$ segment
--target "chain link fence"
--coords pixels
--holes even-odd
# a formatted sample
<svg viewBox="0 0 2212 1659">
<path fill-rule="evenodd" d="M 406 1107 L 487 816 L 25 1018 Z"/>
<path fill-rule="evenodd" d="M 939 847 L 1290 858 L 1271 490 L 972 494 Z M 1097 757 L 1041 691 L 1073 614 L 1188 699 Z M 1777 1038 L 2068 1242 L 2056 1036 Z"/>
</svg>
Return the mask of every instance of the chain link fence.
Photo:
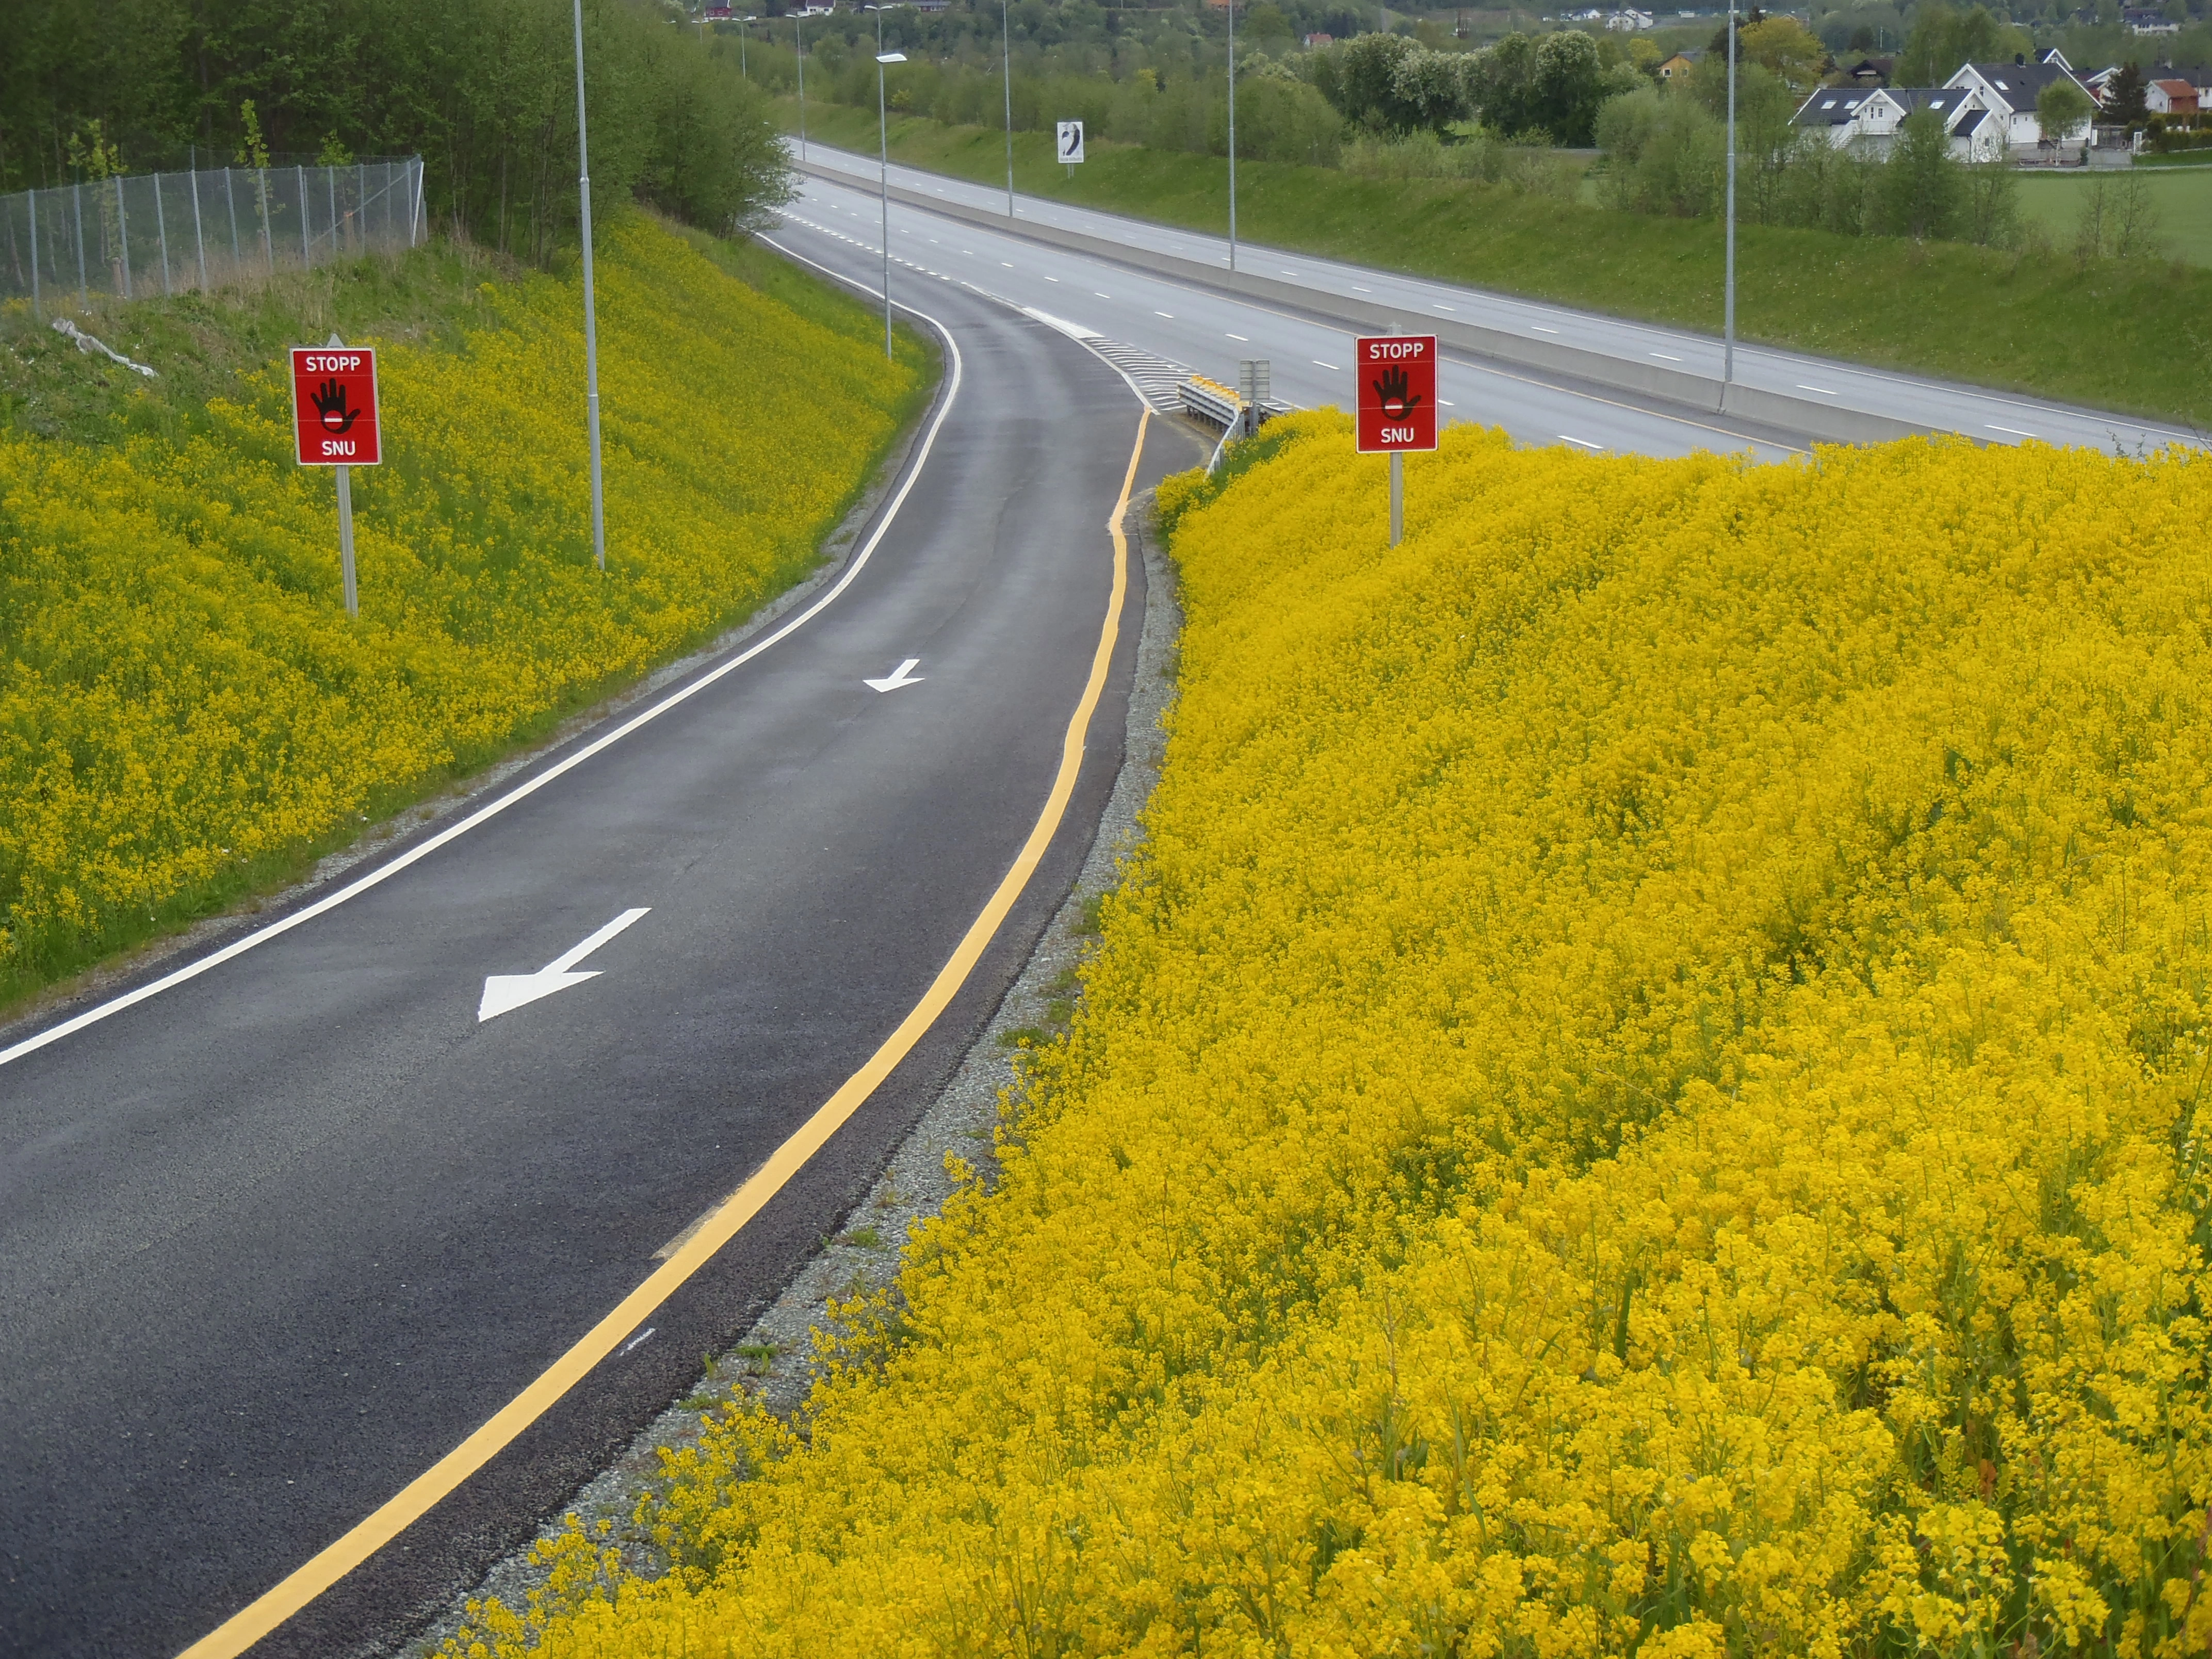
<svg viewBox="0 0 2212 1659">
<path fill-rule="evenodd" d="M 363 252 L 410 248 L 426 238 L 421 156 L 323 166 L 295 166 L 177 172 L 117 177 L 0 197 L 0 299 L 27 298 L 41 316 L 45 306 L 85 302 L 94 293 L 137 299 L 215 288 L 284 268 L 310 267 Z"/>
</svg>

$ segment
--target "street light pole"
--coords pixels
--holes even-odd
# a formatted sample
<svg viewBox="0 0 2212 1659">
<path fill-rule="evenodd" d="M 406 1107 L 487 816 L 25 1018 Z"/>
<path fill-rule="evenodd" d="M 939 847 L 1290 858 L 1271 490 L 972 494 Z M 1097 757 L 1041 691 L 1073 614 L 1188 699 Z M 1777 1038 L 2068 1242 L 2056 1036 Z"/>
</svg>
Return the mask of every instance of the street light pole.
<svg viewBox="0 0 2212 1659">
<path fill-rule="evenodd" d="M 1736 125 L 1736 11 L 1735 0 L 1731 0 L 1728 24 L 1728 136 L 1725 240 L 1723 389 L 1732 381 L 1735 308 L 1735 227 L 1737 157 Z"/>
<path fill-rule="evenodd" d="M 603 573 L 605 566 L 599 399 L 597 375 L 592 226 L 586 134 L 581 0 L 573 0 L 579 131 L 580 193 L 587 392 L 587 420 L 590 454 L 591 516 L 595 567 Z"/>
<path fill-rule="evenodd" d="M 1005 95 L 1005 140 L 1007 177 L 1008 213 L 1011 220 L 1015 216 L 1015 200 L 1011 112 L 1011 64 L 1010 25 L 1007 7 L 1008 0 L 1002 0 L 1002 56 Z"/>
<path fill-rule="evenodd" d="M 1235 272 L 1237 255 L 1235 93 L 1236 84 L 1234 29 L 1234 0 L 1226 0 L 1228 27 L 1228 96 L 1227 118 L 1229 207 L 1229 269 Z"/>
<path fill-rule="evenodd" d="M 883 249 L 883 289 L 884 312 L 886 357 L 893 357 L 892 313 L 889 289 L 890 257 L 889 252 L 887 112 L 884 86 L 887 66 L 908 61 L 902 52 L 878 52 L 876 60 L 878 65 L 879 120 L 879 142 L 881 145 L 881 226 Z"/>
<path fill-rule="evenodd" d="M 741 77 L 749 82 L 748 47 L 749 39 L 749 24 L 754 21 L 760 21 L 756 14 L 738 19 L 741 38 Z"/>
<path fill-rule="evenodd" d="M 802 162 L 806 159 L 805 106 L 804 76 L 803 14 L 794 14 L 794 35 L 797 62 L 799 107 L 799 117 Z"/>
</svg>

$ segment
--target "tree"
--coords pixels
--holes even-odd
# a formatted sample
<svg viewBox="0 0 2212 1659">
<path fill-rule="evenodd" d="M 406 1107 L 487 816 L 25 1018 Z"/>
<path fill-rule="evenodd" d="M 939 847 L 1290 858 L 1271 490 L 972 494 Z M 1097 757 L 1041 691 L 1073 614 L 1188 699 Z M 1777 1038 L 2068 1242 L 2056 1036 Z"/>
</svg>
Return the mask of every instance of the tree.
<svg viewBox="0 0 2212 1659">
<path fill-rule="evenodd" d="M 1590 144 L 1598 109 L 1608 96 L 1636 88 L 1643 78 L 1626 62 L 1608 71 L 1603 65 L 1596 41 L 1579 31 L 1561 31 L 1534 40 L 1517 33 L 1508 34 L 1494 46 L 1473 56 L 1468 87 L 1470 103 L 1485 125 L 1501 136 L 1511 137 L 1540 134 L 1563 147 Z"/>
<path fill-rule="evenodd" d="M 1376 132 L 1403 133 L 1419 124 L 1414 115 L 1400 103 L 1396 88 L 1396 72 L 1402 59 L 1423 49 L 1408 38 L 1370 32 L 1329 51 L 1316 65 L 1315 84 L 1348 125 Z"/>
<path fill-rule="evenodd" d="M 1949 140 L 1941 115 L 1925 107 L 1915 110 L 1902 125 L 1885 171 L 1884 191 L 1890 229 L 1917 240 L 1948 236 L 1957 220 L 1962 192 L 1960 165 L 1950 155 Z"/>
<path fill-rule="evenodd" d="M 1902 86 L 1942 86 L 1966 63 L 2007 61 L 2033 46 L 2031 36 L 2002 21 L 1979 3 L 1960 10 L 1937 0 L 1929 0 L 1920 8 L 1906 45 L 1896 64 L 1896 83 Z"/>
<path fill-rule="evenodd" d="M 2045 143 L 2054 145 L 2072 139 L 2095 113 L 2095 106 L 2087 92 L 2069 76 L 2061 75 L 2041 90 L 2036 100 L 2037 119 Z"/>
<path fill-rule="evenodd" d="M 1427 130 L 1441 137 L 1449 124 L 1465 118 L 1470 112 L 1464 71 L 1465 55 L 1423 49 L 1401 56 L 1394 72 L 1392 88 L 1395 105 L 1407 120 L 1407 130 Z"/>
<path fill-rule="evenodd" d="M 2147 80 L 2138 64 L 2131 60 L 2124 64 L 2108 85 L 2106 110 L 2113 121 L 2133 127 L 2141 125 L 2148 119 L 2147 103 Z"/>
<path fill-rule="evenodd" d="M 1817 84 L 1829 59 L 1825 46 L 1796 18 L 1786 16 L 1769 16 L 1743 28 L 1738 38 L 1739 64 L 1747 61 L 1759 63 L 1793 89 L 1803 94 Z"/>
</svg>

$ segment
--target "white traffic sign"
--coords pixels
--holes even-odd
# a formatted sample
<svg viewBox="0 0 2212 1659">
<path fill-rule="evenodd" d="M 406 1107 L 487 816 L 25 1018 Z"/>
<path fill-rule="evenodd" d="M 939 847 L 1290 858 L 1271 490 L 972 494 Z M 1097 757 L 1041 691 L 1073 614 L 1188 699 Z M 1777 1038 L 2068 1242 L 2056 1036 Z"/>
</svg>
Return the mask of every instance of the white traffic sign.
<svg viewBox="0 0 2212 1659">
<path fill-rule="evenodd" d="M 1079 120 L 1057 122 L 1057 158 L 1060 162 L 1071 164 L 1080 163 L 1085 161 L 1085 139 L 1084 123 Z"/>
<path fill-rule="evenodd" d="M 599 970 L 571 971 L 575 965 L 649 912 L 643 908 L 629 909 L 534 974 L 486 977 L 478 1012 L 479 1024 L 598 975 Z"/>
</svg>

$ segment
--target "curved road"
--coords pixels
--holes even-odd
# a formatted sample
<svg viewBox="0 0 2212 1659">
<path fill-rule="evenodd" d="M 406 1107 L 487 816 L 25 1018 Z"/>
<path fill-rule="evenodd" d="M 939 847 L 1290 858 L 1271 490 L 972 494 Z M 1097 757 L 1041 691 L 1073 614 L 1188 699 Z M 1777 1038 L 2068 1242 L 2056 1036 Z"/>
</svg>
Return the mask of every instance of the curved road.
<svg viewBox="0 0 2212 1659">
<path fill-rule="evenodd" d="M 558 775 L 435 848 L 394 846 L 385 880 L 188 980 L 27 1051 L 21 1028 L 0 1040 L 0 1652 L 41 1656 L 173 1654 L 208 1634 L 447 1455 L 648 1277 L 661 1253 L 836 1092 L 916 1005 L 1037 824 L 1101 636 L 1115 563 L 1106 524 L 1130 465 L 1140 408 L 1124 378 L 1064 333 L 951 283 L 918 298 L 956 340 L 963 380 L 902 505 L 848 586 L 804 624 L 644 724 L 625 713 L 538 761 L 488 800 Z M 517 1544 L 698 1375 L 700 1353 L 734 1340 L 854 1202 L 985 1020 L 1077 868 L 1115 769 L 1141 593 L 1133 590 L 1071 804 L 1036 873 L 951 1004 L 856 1114 L 736 1237 L 480 1473 L 263 1641 L 258 1654 L 386 1651 Z M 484 1019 L 487 981 L 558 965 L 576 978 Z M 1136 487 L 1200 456 L 1190 434 L 1155 419 Z"/>
</svg>

